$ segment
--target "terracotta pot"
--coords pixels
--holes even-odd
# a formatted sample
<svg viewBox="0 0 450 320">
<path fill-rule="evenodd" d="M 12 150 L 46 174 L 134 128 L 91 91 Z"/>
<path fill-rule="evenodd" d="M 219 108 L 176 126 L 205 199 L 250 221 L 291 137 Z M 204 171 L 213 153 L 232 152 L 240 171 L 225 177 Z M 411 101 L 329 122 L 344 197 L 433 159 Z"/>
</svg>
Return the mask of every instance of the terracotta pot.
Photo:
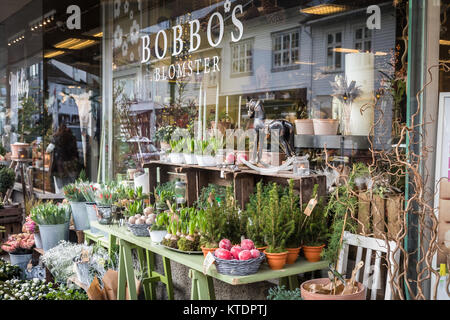
<svg viewBox="0 0 450 320">
<path fill-rule="evenodd" d="M 299 120 L 295 120 L 296 134 L 299 135 L 314 135 L 314 127 L 313 120 L 311 119 L 297 119 Z"/>
<path fill-rule="evenodd" d="M 301 295 L 304 300 L 365 300 L 366 294 L 366 288 L 363 284 L 358 282 L 358 288 L 359 288 L 358 292 L 354 294 L 344 295 L 329 295 L 314 293 L 310 292 L 305 288 L 312 284 L 317 284 L 326 285 L 331 281 L 327 278 L 321 278 L 319 279 L 313 279 L 302 283 L 301 288 Z"/>
<path fill-rule="evenodd" d="M 205 258 L 209 252 L 213 253 L 215 252 L 217 248 L 207 248 L 203 246 L 201 247 L 203 254 Z"/>
<path fill-rule="evenodd" d="M 264 247 L 257 248 L 257 250 L 259 250 L 262 254 L 268 247 L 269 246 L 264 246 Z"/>
<path fill-rule="evenodd" d="M 294 264 L 296 261 L 299 255 L 301 248 L 301 247 L 297 248 L 287 248 L 288 254 L 286 264 Z"/>
<path fill-rule="evenodd" d="M 320 261 L 320 255 L 325 245 L 320 245 L 322 246 L 303 246 L 303 250 L 305 255 L 305 258 L 310 262 L 316 262 Z"/>
<path fill-rule="evenodd" d="M 335 119 L 314 119 L 313 121 L 314 127 L 314 131 L 315 135 L 337 135 L 339 123 L 339 121 Z"/>
<path fill-rule="evenodd" d="M 282 269 L 285 265 L 287 259 L 288 251 L 280 253 L 267 253 L 265 249 L 264 252 L 267 258 L 267 262 L 269 266 L 272 270 L 278 270 Z"/>
</svg>

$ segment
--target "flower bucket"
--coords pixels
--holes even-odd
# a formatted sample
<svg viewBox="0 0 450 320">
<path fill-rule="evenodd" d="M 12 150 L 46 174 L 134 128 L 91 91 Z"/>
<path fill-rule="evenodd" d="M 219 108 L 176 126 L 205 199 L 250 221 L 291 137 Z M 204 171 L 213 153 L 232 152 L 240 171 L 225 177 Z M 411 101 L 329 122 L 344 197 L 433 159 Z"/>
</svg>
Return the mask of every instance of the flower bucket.
<svg viewBox="0 0 450 320">
<path fill-rule="evenodd" d="M 10 253 L 9 255 L 10 257 L 10 261 L 11 265 L 17 266 L 23 271 L 25 271 L 27 268 L 28 263 L 29 263 L 32 258 L 32 254 L 14 254 Z"/>
<path fill-rule="evenodd" d="M 299 135 L 314 135 L 314 127 L 313 120 L 311 119 L 297 119 L 299 120 L 295 120 L 296 134 Z"/>
<path fill-rule="evenodd" d="M 161 243 L 164 238 L 167 234 L 167 232 L 166 230 L 158 231 L 150 231 L 149 229 L 150 236 L 153 243 L 157 243 L 157 244 Z"/>
<path fill-rule="evenodd" d="M 57 245 L 59 241 L 64 240 L 68 241 L 68 223 L 63 224 L 53 225 L 39 225 L 39 228 L 42 240 L 42 243 L 44 251 L 48 251 Z"/>
<path fill-rule="evenodd" d="M 104 225 L 108 225 L 112 224 L 113 220 L 112 207 L 110 206 L 98 206 L 94 207 L 96 208 L 97 219 L 100 224 Z"/>
<path fill-rule="evenodd" d="M 70 202 L 75 228 L 76 231 L 86 230 L 90 228 L 89 220 L 86 209 L 86 206 L 84 202 Z"/>
<path fill-rule="evenodd" d="M 185 160 L 184 159 L 184 155 L 181 153 L 170 153 L 169 156 L 170 162 L 176 164 L 183 164 Z"/>
<path fill-rule="evenodd" d="M 185 162 L 185 163 L 189 165 L 196 165 L 197 163 L 197 156 L 196 158 L 195 154 L 185 153 L 183 154 Z"/>
<path fill-rule="evenodd" d="M 85 205 L 88 218 L 90 222 L 94 221 L 98 221 L 97 218 L 97 213 L 95 208 L 96 204 L 94 203 L 86 203 Z M 97 229 L 91 226 L 90 229 L 92 233 L 96 234 L 100 233 L 100 230 Z"/>
<path fill-rule="evenodd" d="M 41 249 L 43 248 L 42 241 L 40 233 L 34 233 L 35 245 L 37 249 Z"/>
</svg>

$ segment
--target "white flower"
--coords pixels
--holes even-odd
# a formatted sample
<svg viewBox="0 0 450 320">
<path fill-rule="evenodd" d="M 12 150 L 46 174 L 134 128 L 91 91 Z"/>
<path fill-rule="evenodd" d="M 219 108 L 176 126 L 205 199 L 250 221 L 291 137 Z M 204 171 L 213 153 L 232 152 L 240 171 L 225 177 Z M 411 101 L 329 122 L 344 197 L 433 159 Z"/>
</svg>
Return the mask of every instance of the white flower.
<svg viewBox="0 0 450 320">
<path fill-rule="evenodd" d="M 114 0 L 114 18 L 118 18 L 120 15 L 121 0 Z"/>
<path fill-rule="evenodd" d="M 116 29 L 114 33 L 114 48 L 117 48 L 121 46 L 123 41 L 123 32 L 121 27 L 119 26 L 121 25 L 117 25 Z"/>
<path fill-rule="evenodd" d="M 125 41 L 122 46 L 122 56 L 125 57 L 127 56 L 128 52 L 128 45 L 127 41 Z"/>
<path fill-rule="evenodd" d="M 127 13 L 128 13 L 129 9 L 129 1 L 127 0 L 124 5 L 124 12 Z"/>
<path fill-rule="evenodd" d="M 226 0 L 224 4 L 225 13 L 226 13 L 230 12 L 231 8 L 231 2 L 230 0 Z"/>
<path fill-rule="evenodd" d="M 136 20 L 134 20 L 132 25 L 130 29 L 130 40 L 132 44 L 135 44 L 139 42 L 140 28 L 140 27 Z"/>
</svg>

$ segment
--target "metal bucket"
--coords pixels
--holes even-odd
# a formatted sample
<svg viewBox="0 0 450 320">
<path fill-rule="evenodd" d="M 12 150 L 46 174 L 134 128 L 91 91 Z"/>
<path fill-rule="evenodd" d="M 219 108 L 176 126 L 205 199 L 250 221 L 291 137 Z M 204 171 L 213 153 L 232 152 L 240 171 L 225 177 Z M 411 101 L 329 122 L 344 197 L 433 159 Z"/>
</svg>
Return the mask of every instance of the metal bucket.
<svg viewBox="0 0 450 320">
<path fill-rule="evenodd" d="M 35 244 L 36 248 L 41 249 L 43 248 L 42 244 L 42 240 L 40 234 L 41 233 L 34 233 Z"/>
<path fill-rule="evenodd" d="M 86 209 L 86 206 L 84 202 L 70 202 L 70 206 L 71 204 L 73 218 L 76 230 L 86 230 L 90 228 L 89 220 Z"/>
<path fill-rule="evenodd" d="M 11 254 L 10 252 L 9 257 L 10 255 L 10 261 L 11 265 L 12 265 L 20 267 L 24 273 L 27 268 L 27 266 L 30 261 L 32 258 L 32 254 Z"/>
<path fill-rule="evenodd" d="M 63 224 L 55 225 L 39 225 L 40 232 L 44 251 L 47 251 L 53 247 L 57 246 L 58 242 L 62 240 L 68 240 L 68 223 Z"/>
<path fill-rule="evenodd" d="M 86 203 L 85 205 L 88 218 L 90 222 L 94 221 L 98 221 L 97 214 L 95 207 L 97 205 L 94 203 Z M 100 233 L 100 230 L 91 226 L 90 229 L 92 233 L 96 234 Z"/>
</svg>

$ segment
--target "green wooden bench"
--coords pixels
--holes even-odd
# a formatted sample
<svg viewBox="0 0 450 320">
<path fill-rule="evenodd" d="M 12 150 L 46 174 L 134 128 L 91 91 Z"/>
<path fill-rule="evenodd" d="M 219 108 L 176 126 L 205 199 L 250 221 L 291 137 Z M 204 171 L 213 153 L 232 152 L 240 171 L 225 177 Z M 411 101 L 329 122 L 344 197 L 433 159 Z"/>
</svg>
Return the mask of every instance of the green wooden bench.
<svg viewBox="0 0 450 320">
<path fill-rule="evenodd" d="M 170 260 L 184 265 L 189 268 L 189 275 L 192 280 L 191 297 L 192 300 L 214 300 L 215 296 L 213 282 L 213 277 L 231 285 L 236 285 L 249 284 L 274 279 L 280 279 L 280 283 L 287 286 L 291 290 L 299 287 L 297 275 L 302 273 L 325 269 L 328 267 L 328 262 L 324 261 L 312 263 L 300 258 L 294 265 L 287 265 L 281 270 L 271 270 L 267 264 L 262 264 L 258 273 L 247 276 L 229 276 L 218 273 L 214 265 L 209 269 L 206 275 L 203 272 L 203 263 L 204 259 L 203 255 L 193 255 L 185 254 L 173 251 L 153 243 L 149 237 L 136 237 L 124 227 L 120 227 L 117 225 L 101 225 L 94 221 L 91 225 L 98 229 L 109 233 L 112 239 L 117 238 L 119 241 L 119 269 L 118 300 L 125 300 L 125 290 L 127 282 L 129 293 L 131 299 L 137 299 L 131 249 L 137 249 L 138 256 L 141 267 L 147 266 L 147 277 L 143 279 L 144 291 L 147 300 L 155 298 L 153 282 L 162 281 L 166 286 L 169 299 L 173 299 L 173 288 L 170 267 Z M 165 276 L 159 274 L 154 271 L 154 254 L 160 254 L 163 258 Z"/>
</svg>

